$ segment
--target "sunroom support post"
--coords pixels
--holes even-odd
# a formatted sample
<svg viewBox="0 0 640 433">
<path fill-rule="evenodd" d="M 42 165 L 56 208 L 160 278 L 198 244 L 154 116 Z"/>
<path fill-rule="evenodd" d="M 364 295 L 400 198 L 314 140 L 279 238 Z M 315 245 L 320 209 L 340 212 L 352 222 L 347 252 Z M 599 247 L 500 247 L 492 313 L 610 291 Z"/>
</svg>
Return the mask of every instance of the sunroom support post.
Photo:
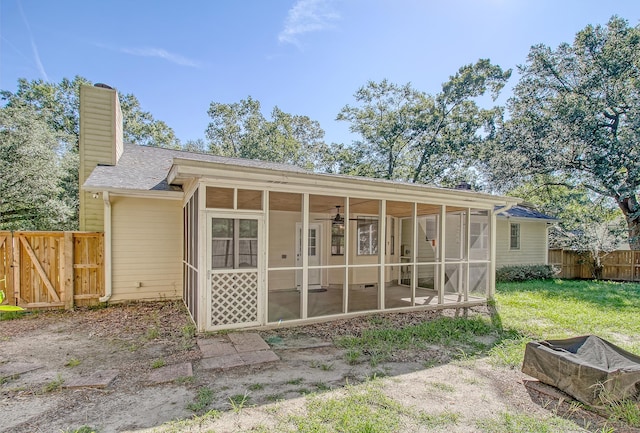
<svg viewBox="0 0 640 433">
<path fill-rule="evenodd" d="M 382 199 L 379 203 L 379 210 L 380 220 L 378 238 L 379 269 L 378 307 L 381 311 L 385 309 L 385 281 L 386 245 L 386 200 Z"/>
<path fill-rule="evenodd" d="M 211 264 L 207 256 L 207 246 L 212 240 L 208 238 L 210 224 L 206 207 L 206 187 L 200 182 L 197 189 L 198 193 L 198 221 L 196 229 L 199 240 L 197 248 L 199 276 L 198 290 L 196 295 L 198 306 L 198 321 L 197 326 L 200 331 L 205 331 L 209 325 L 209 319 L 211 315 L 211 292 L 212 288 L 211 269 Z"/>
<path fill-rule="evenodd" d="M 343 313 L 348 313 L 349 297 L 349 268 L 350 246 L 350 208 L 349 203 L 350 199 L 347 195 L 344 200 L 344 254 L 345 262 L 343 288 Z"/>
<path fill-rule="evenodd" d="M 301 303 L 301 319 L 306 319 L 308 315 L 308 273 L 309 259 L 308 255 L 309 239 L 309 193 L 303 193 L 303 224 L 301 238 L 302 236 L 302 281 L 300 301 Z"/>
<path fill-rule="evenodd" d="M 262 297 L 260 297 L 260 290 L 258 298 L 262 300 L 261 304 L 260 304 L 259 317 L 262 317 L 262 324 L 266 324 L 269 322 L 268 311 L 268 307 L 269 287 L 268 280 L 269 252 L 270 233 L 269 230 L 270 225 L 269 220 L 270 215 L 269 202 L 269 190 L 264 190 L 262 196 L 262 206 L 264 218 L 263 224 L 264 230 L 263 240 L 262 265 L 260 274 L 262 279 Z"/>
<path fill-rule="evenodd" d="M 412 263 L 411 267 L 412 271 L 410 280 L 411 290 L 411 305 L 414 306 L 415 304 L 415 299 L 418 277 L 418 268 L 416 264 L 417 258 L 418 233 L 417 210 L 417 203 L 413 201 L 412 218 L 412 226 L 413 244 L 411 247 L 411 259 L 410 259 Z"/>
<path fill-rule="evenodd" d="M 489 226 L 490 233 L 490 256 L 489 286 L 487 290 L 487 295 L 488 299 L 493 299 L 495 295 L 495 285 L 496 263 L 496 236 L 497 212 L 494 210 L 490 210 L 490 228 Z"/>
<path fill-rule="evenodd" d="M 445 235 L 446 227 L 446 206 L 442 205 L 440 212 L 440 224 L 439 231 L 440 235 L 439 242 L 440 257 L 439 258 L 439 270 L 438 293 L 438 303 L 443 305 L 444 301 L 444 288 L 446 271 L 445 267 L 446 259 L 446 233 Z"/>
<path fill-rule="evenodd" d="M 465 273 L 463 281 L 464 287 L 464 293 L 463 298 L 466 303 L 469 297 L 470 268 L 470 237 L 471 215 L 471 210 L 469 207 L 466 212 L 466 225 L 465 230 L 466 232 L 464 240 L 464 253 L 465 263 L 464 267 L 466 272 Z"/>
</svg>

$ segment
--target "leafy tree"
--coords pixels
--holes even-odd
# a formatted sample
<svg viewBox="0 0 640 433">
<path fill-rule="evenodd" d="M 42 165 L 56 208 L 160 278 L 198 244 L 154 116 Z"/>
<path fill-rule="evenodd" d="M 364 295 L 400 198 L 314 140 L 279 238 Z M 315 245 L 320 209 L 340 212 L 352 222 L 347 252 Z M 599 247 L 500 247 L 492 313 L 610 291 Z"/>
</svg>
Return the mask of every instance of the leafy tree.
<svg viewBox="0 0 640 433">
<path fill-rule="evenodd" d="M 406 178 L 408 174 L 404 162 L 409 146 L 416 137 L 416 122 L 427 101 L 423 94 L 412 88 L 410 84 L 402 86 L 391 83 L 386 79 L 378 83 L 370 81 L 364 86 L 357 90 L 354 96 L 359 105 L 355 106 L 346 105 L 337 116 L 337 120 L 350 122 L 350 131 L 361 135 L 362 141 L 354 143 L 353 149 L 354 153 L 363 157 L 363 164 L 371 167 L 374 171 L 374 176 L 389 179 Z"/>
<path fill-rule="evenodd" d="M 132 94 L 119 95 L 123 119 L 123 138 L 125 142 L 149 146 L 177 149 L 181 148 L 180 141 L 175 135 L 174 131 L 163 121 L 154 119 L 153 115 L 149 112 L 143 111 L 137 98 Z"/>
<path fill-rule="evenodd" d="M 200 139 L 192 140 L 188 140 L 184 143 L 183 148 L 185 151 L 202 153 L 206 152 L 207 145 L 206 144 L 204 140 L 199 138 Z"/>
<path fill-rule="evenodd" d="M 441 92 L 433 96 L 412 88 L 410 84 L 399 86 L 384 80 L 379 83 L 371 81 L 357 91 L 355 95 L 358 106 L 345 105 L 336 119 L 351 122 L 350 130 L 361 135 L 362 141 L 354 143 L 353 150 L 367 156 L 365 163 L 372 168 L 376 176 L 424 183 L 433 182 L 450 183 L 459 170 L 465 171 L 472 160 L 472 153 L 477 151 L 476 146 L 484 140 L 492 138 L 495 132 L 495 122 L 500 119 L 502 113 L 499 108 L 481 109 L 475 100 L 490 90 L 494 100 L 510 76 L 510 70 L 504 71 L 498 66 L 491 64 L 489 60 L 481 59 L 477 63 L 464 66 L 442 86 Z"/>
<path fill-rule="evenodd" d="M 52 129 L 57 133 L 61 133 L 67 136 L 66 140 L 69 148 L 77 150 L 79 131 L 79 97 L 80 85 L 92 83 L 84 77 L 76 76 L 72 81 L 64 77 L 60 83 L 52 83 L 41 80 L 33 80 L 19 79 L 16 92 L 0 91 L 0 95 L 5 102 L 7 106 L 30 105 L 45 118 Z M 143 111 L 137 98 L 132 94 L 120 94 L 120 102 L 123 116 L 124 132 L 124 141 L 144 145 L 174 148 L 180 148 L 180 143 L 173 130 L 164 122 L 154 119 L 150 112 Z"/>
<path fill-rule="evenodd" d="M 413 147 L 415 163 L 411 181 L 416 182 L 430 182 L 442 177 L 451 178 L 452 174 L 448 168 L 459 164 L 461 169 L 467 169 L 469 165 L 473 165 L 481 144 L 494 137 L 496 130 L 496 123 L 501 121 L 502 110 L 499 106 L 488 109 L 480 108 L 475 100 L 490 91 L 492 101 L 496 100 L 500 92 L 511 75 L 511 70 L 504 71 L 498 66 L 493 64 L 487 59 L 480 59 L 474 64 L 465 65 L 442 86 L 442 91 L 435 96 L 427 99 L 426 110 L 418 119 L 417 129 L 419 138 Z"/>
<path fill-rule="evenodd" d="M 571 180 L 545 176 L 536 176 L 532 182 L 528 182 L 510 191 L 510 195 L 518 196 L 535 205 L 536 209 L 558 218 L 558 222 L 550 231 L 550 247 L 559 248 L 588 253 L 589 258 L 594 278 L 602 278 L 603 260 L 609 252 L 616 251 L 625 240 L 624 219 L 620 210 L 610 198 L 598 195 L 581 186 L 567 186 Z"/>
<path fill-rule="evenodd" d="M 6 116 L 24 113 L 25 118 L 45 124 L 50 134 L 57 142 L 56 153 L 49 163 L 56 164 L 55 168 L 51 167 L 49 171 L 57 173 L 52 187 L 58 188 L 56 197 L 64 203 L 64 209 L 71 209 L 71 212 L 65 211 L 58 215 L 66 215 L 65 219 L 59 221 L 58 226 L 48 225 L 49 229 L 72 229 L 77 227 L 79 199 L 78 171 L 79 163 L 78 150 L 79 128 L 79 89 L 82 84 L 91 84 L 87 79 L 77 76 L 72 80 L 65 78 L 59 83 L 52 83 L 41 80 L 33 80 L 19 79 L 16 92 L 0 91 L 0 96 L 5 103 L 3 109 L 8 110 Z M 179 143 L 172 129 L 163 122 L 155 120 L 151 114 L 142 110 L 138 101 L 133 94 L 120 95 L 123 115 L 125 141 L 141 144 L 175 148 L 179 147 Z M 28 223 L 26 219 L 22 220 L 26 226 L 12 225 L 17 229 L 25 229 L 44 226 L 55 220 L 50 218 L 46 222 Z M 3 198 L 5 206 L 20 206 L 19 198 L 15 197 L 10 202 L 7 198 Z M 41 131 L 41 124 L 34 126 L 37 131 Z M 43 193 L 48 194 L 52 192 L 44 189 Z M 24 127 L 25 123 L 19 123 L 20 127 Z M 32 200 L 26 196 L 24 200 Z"/>
<path fill-rule="evenodd" d="M 276 107 L 272 110 L 271 121 L 262 116 L 260 102 L 249 97 L 237 103 L 224 104 L 212 102 L 208 111 L 211 120 L 206 131 L 206 135 L 209 141 L 209 152 L 217 155 L 253 159 L 292 164 L 311 169 L 319 163 L 317 156 L 327 153 L 327 145 L 322 141 L 324 133 L 319 124 L 308 117 L 288 114 Z"/>
<path fill-rule="evenodd" d="M 511 116 L 493 153 L 492 168 L 494 181 L 506 184 L 532 178 L 536 175 L 555 175 L 571 179 L 574 183 L 604 197 L 613 199 L 622 212 L 627 224 L 630 245 L 634 249 L 640 249 L 640 207 L 638 203 L 640 174 L 640 27 L 628 27 L 627 21 L 613 16 L 606 26 L 588 26 L 577 34 L 572 45 L 565 43 L 553 50 L 543 45 L 532 46 L 526 65 L 520 67 L 521 77 L 508 104 Z"/>
<path fill-rule="evenodd" d="M 64 172 L 60 154 L 61 147 L 59 138 L 44 118 L 37 113 L 34 108 L 28 105 L 0 108 L 0 228 L 7 230 L 53 230 L 73 228 L 73 217 L 74 209 L 63 197 Z"/>
</svg>

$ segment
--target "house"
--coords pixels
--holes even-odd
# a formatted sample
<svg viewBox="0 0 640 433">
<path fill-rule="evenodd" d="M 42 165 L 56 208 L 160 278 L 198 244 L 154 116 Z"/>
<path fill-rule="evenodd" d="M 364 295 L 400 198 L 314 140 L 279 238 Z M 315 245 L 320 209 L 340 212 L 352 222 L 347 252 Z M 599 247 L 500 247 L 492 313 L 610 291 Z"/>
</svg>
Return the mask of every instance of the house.
<svg viewBox="0 0 640 433">
<path fill-rule="evenodd" d="M 550 227 L 557 223 L 557 219 L 537 211 L 529 205 L 520 204 L 507 209 L 498 209 L 496 231 L 496 259 L 497 267 L 520 265 L 544 265 L 548 264 L 549 237 L 548 232 Z"/>
<path fill-rule="evenodd" d="M 116 91 L 105 86 L 82 86 L 80 94 L 80 229 L 105 232 L 106 293 L 102 301 L 118 302 L 132 300 L 183 299 L 199 331 L 328 320 L 376 311 L 400 311 L 481 305 L 493 296 L 499 214 L 517 205 L 518 199 L 468 191 L 338 175 L 320 174 L 286 165 L 126 144 L 122 144 L 122 119 Z"/>
</svg>

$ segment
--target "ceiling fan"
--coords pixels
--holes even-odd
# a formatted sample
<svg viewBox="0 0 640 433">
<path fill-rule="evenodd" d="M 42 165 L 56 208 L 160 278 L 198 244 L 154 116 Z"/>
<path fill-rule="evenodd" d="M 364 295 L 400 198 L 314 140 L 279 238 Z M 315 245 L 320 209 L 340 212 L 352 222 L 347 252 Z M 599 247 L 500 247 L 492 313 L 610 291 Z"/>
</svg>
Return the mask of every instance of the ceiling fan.
<svg viewBox="0 0 640 433">
<path fill-rule="evenodd" d="M 344 218 L 340 213 L 340 208 L 343 206 L 337 205 L 336 206 L 336 214 L 334 217 L 330 218 L 318 218 L 315 220 L 328 220 L 332 221 L 333 224 L 343 224 L 344 222 Z M 355 218 L 350 218 L 350 220 L 358 220 Z"/>
</svg>

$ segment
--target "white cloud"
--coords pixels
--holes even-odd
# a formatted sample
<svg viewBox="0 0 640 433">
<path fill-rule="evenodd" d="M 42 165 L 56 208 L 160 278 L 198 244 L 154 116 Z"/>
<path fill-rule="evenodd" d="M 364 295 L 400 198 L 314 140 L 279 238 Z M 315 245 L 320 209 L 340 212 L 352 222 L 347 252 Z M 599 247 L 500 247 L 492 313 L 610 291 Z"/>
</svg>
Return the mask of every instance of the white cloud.
<svg viewBox="0 0 640 433">
<path fill-rule="evenodd" d="M 306 33 L 313 32 L 322 31 L 333 27 L 333 22 L 340 19 L 340 15 L 331 6 L 331 0 L 298 0 L 296 4 L 289 10 L 285 23 L 284 28 L 278 36 L 279 41 L 283 43 L 289 43 L 300 46 L 298 37 Z"/>
<path fill-rule="evenodd" d="M 201 65 L 196 61 L 187 58 L 177 54 L 171 53 L 163 49 L 157 48 L 120 48 L 120 51 L 127 54 L 144 57 L 157 57 L 179 65 L 197 68 Z"/>
</svg>

